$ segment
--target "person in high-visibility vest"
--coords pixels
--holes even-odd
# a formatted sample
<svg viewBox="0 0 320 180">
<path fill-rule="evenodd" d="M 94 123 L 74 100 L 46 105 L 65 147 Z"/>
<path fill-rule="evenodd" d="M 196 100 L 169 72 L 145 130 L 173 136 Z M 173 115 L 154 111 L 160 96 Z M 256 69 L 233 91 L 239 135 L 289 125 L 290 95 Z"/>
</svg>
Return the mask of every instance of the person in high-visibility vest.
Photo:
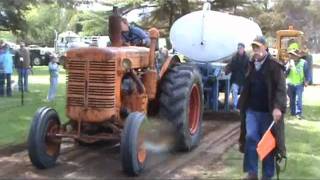
<svg viewBox="0 0 320 180">
<path fill-rule="evenodd" d="M 286 79 L 288 86 L 288 94 L 290 101 L 290 105 L 291 115 L 295 116 L 299 119 L 301 119 L 302 111 L 302 97 L 303 91 L 305 86 L 307 86 L 310 78 L 309 75 L 308 71 L 308 66 L 306 60 L 302 59 L 298 51 L 299 50 L 293 50 L 288 52 L 290 60 L 286 68 L 287 79 Z"/>
<path fill-rule="evenodd" d="M 289 39 L 288 45 L 287 52 L 294 51 L 296 51 L 300 49 L 300 45 L 299 44 L 296 40 L 292 39 L 290 41 Z"/>
</svg>

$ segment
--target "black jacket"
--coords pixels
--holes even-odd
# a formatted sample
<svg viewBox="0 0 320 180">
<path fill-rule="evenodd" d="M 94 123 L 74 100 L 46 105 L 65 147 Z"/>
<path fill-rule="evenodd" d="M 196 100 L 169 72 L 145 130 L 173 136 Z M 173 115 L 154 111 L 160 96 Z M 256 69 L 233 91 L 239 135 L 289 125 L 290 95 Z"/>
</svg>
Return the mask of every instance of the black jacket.
<svg viewBox="0 0 320 180">
<path fill-rule="evenodd" d="M 231 78 L 231 84 L 234 83 L 235 83 L 241 86 L 242 85 L 244 84 L 245 78 L 245 74 L 247 71 L 249 60 L 249 58 L 247 54 L 245 52 L 242 56 L 237 53 L 232 57 L 232 58 L 231 62 L 227 65 L 226 70 L 227 75 L 230 71 L 232 73 Z"/>
<path fill-rule="evenodd" d="M 268 105 L 271 114 L 274 108 L 281 109 L 283 116 L 286 110 L 286 99 L 287 101 L 286 92 L 286 84 L 284 72 L 284 67 L 269 54 L 268 55 L 263 65 L 262 70 L 263 75 L 266 81 L 268 92 Z M 243 151 L 245 140 L 246 133 L 245 124 L 245 113 L 248 107 L 249 98 L 250 94 L 250 87 L 249 78 L 251 78 L 253 68 L 255 68 L 253 61 L 249 63 L 248 71 L 246 77 L 245 83 L 239 99 L 238 106 L 240 110 L 241 117 L 241 132 L 239 140 L 240 146 L 240 150 Z M 287 156 L 286 155 L 285 139 L 284 128 L 284 120 L 282 115 L 281 121 L 277 122 L 272 130 L 272 131 L 276 138 L 277 145 L 276 152 L 283 157 Z"/>
</svg>

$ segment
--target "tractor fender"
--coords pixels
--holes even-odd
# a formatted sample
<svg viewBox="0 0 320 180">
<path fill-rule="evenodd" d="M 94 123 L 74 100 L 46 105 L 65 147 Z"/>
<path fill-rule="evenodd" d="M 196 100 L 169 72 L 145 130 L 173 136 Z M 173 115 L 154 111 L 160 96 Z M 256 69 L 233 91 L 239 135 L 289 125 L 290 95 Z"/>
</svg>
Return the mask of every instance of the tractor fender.
<svg viewBox="0 0 320 180">
<path fill-rule="evenodd" d="M 162 79 L 162 78 L 167 71 L 169 69 L 170 65 L 180 63 L 182 63 L 182 61 L 178 55 L 172 55 L 174 56 L 169 56 L 165 61 L 162 66 L 159 74 L 160 79 Z"/>
</svg>

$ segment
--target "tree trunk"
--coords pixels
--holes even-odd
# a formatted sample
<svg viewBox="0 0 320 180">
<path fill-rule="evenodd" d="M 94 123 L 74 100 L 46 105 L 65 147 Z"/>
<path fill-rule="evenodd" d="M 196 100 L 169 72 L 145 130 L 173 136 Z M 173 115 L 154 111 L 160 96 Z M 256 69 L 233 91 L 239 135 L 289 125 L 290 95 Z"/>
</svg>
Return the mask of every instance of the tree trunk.
<svg viewBox="0 0 320 180">
<path fill-rule="evenodd" d="M 237 11 L 237 4 L 236 0 L 233 0 L 233 12 L 234 10 L 233 14 L 236 15 Z"/>
<path fill-rule="evenodd" d="M 186 14 L 190 13 L 190 8 L 188 0 L 180 0 L 181 6 L 181 12 L 180 16 L 182 16 Z"/>
<path fill-rule="evenodd" d="M 267 11 L 268 9 L 268 3 L 269 5 L 268 0 L 264 0 L 263 5 L 264 3 L 264 10 Z"/>
<path fill-rule="evenodd" d="M 168 26 L 169 30 L 170 30 L 170 29 L 173 24 L 175 12 L 175 4 L 171 1 L 170 0 L 168 4 L 169 4 L 170 13 L 169 18 L 169 28 Z"/>
</svg>

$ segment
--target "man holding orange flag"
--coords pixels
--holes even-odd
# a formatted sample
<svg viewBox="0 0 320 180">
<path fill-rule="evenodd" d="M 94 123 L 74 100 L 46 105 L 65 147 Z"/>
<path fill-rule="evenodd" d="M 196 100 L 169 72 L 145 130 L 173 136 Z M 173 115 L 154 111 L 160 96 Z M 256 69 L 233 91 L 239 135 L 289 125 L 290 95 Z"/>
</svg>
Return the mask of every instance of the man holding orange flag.
<svg viewBox="0 0 320 180">
<path fill-rule="evenodd" d="M 275 157 L 286 157 L 286 152 L 284 138 L 284 123 L 283 118 L 286 108 L 286 86 L 283 66 L 278 63 L 267 51 L 267 44 L 265 38 L 262 36 L 257 36 L 252 43 L 253 55 L 246 76 L 246 80 L 238 104 L 242 118 L 241 124 L 240 149 L 244 154 L 244 172 L 248 173 L 246 179 L 258 179 L 258 159 L 257 146 L 262 137 L 274 120 L 275 124 L 272 129 L 272 134 L 275 136 L 276 146 L 275 150 L 271 151 L 263 160 L 262 165 L 262 179 L 273 179 L 275 168 Z"/>
</svg>

